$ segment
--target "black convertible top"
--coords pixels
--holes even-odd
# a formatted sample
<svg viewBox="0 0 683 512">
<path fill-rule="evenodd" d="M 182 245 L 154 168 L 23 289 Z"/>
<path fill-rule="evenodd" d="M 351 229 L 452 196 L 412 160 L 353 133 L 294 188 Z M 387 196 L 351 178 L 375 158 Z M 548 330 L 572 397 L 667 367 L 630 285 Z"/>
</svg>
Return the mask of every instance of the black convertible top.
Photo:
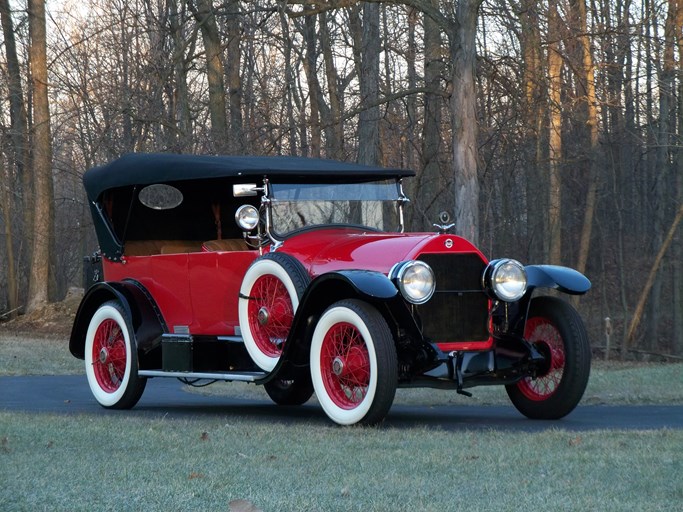
<svg viewBox="0 0 683 512">
<path fill-rule="evenodd" d="M 286 156 L 223 156 L 191 155 L 164 153 L 131 153 L 123 156 L 105 165 L 89 169 L 82 178 L 90 202 L 95 202 L 104 191 L 120 187 L 189 180 L 231 177 L 272 177 L 281 176 L 318 182 L 335 181 L 346 178 L 365 179 L 414 176 L 413 171 L 403 169 L 375 167 L 331 160 Z"/>
<path fill-rule="evenodd" d="M 225 193 L 226 187 L 244 181 L 256 183 L 267 177 L 275 182 L 280 177 L 292 182 L 325 183 L 352 181 L 361 182 L 414 176 L 414 172 L 403 169 L 374 167 L 329 160 L 284 156 L 224 156 L 186 155 L 166 153 L 131 153 L 102 166 L 92 168 L 84 173 L 83 179 L 102 256 L 118 262 L 123 254 L 125 242 L 131 240 L 160 240 L 165 238 L 183 240 L 208 240 L 216 237 L 216 225 L 229 226 L 235 210 L 225 202 L 233 196 Z M 148 184 L 174 183 L 181 188 L 185 199 L 177 208 L 164 211 L 143 207 L 135 200 L 140 190 Z M 241 203 L 248 202 L 249 198 L 240 198 Z M 212 206 L 219 208 L 212 213 Z"/>
</svg>

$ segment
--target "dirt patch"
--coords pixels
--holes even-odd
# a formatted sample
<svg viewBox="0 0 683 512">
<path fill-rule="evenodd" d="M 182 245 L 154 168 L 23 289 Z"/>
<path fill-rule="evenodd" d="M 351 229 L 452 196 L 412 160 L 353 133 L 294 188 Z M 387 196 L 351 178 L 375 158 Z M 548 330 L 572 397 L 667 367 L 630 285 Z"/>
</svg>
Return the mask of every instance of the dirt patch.
<svg viewBox="0 0 683 512">
<path fill-rule="evenodd" d="M 0 332 L 15 334 L 29 334 L 33 336 L 37 335 L 43 337 L 68 337 L 79 305 L 83 295 L 83 289 L 70 289 L 64 301 L 48 304 L 37 310 L 27 314 L 21 315 L 14 319 L 0 323 Z"/>
</svg>

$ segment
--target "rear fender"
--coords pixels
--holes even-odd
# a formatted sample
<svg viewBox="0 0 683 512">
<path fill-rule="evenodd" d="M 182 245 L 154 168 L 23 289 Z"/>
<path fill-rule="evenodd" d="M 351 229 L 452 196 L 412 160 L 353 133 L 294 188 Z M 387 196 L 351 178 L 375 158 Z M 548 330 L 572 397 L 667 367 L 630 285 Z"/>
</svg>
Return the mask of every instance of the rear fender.
<svg viewBox="0 0 683 512">
<path fill-rule="evenodd" d="M 159 310 L 152 298 L 147 291 L 139 282 L 132 280 L 125 280 L 120 282 L 101 282 L 94 285 L 87 291 L 79 306 L 72 329 L 69 344 L 71 355 L 84 360 L 85 340 L 90 320 L 98 308 L 104 303 L 111 300 L 116 300 L 121 304 L 131 321 L 135 336 L 135 342 L 140 352 L 147 353 L 159 345 L 161 335 L 168 330 Z"/>
</svg>

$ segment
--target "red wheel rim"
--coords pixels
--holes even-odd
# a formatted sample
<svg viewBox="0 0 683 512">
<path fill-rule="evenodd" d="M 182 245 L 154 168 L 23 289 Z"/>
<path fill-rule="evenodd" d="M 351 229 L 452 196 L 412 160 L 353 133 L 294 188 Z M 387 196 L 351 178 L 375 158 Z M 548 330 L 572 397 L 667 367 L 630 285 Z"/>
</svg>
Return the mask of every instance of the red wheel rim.
<svg viewBox="0 0 683 512">
<path fill-rule="evenodd" d="M 280 279 L 272 275 L 265 275 L 258 278 L 251 289 L 250 298 L 248 309 L 249 325 L 255 343 L 261 352 L 270 357 L 279 357 L 291 327 L 294 315 L 294 308 L 287 289 Z"/>
<path fill-rule="evenodd" d="M 100 388 L 105 391 L 111 393 L 116 391 L 121 385 L 125 374 L 127 357 L 126 348 L 126 344 L 123 332 L 118 323 L 112 319 L 105 319 L 98 327 L 94 337 L 92 352 L 93 368 L 95 377 Z"/>
<path fill-rule="evenodd" d="M 527 377 L 518 383 L 518 387 L 525 397 L 531 400 L 538 401 L 546 400 L 556 392 L 563 376 L 565 365 L 565 358 L 564 343 L 561 335 L 555 326 L 548 319 L 541 317 L 533 317 L 528 320 L 525 329 L 525 337 L 529 342 L 534 344 L 549 358 L 548 371 L 544 374 L 538 376 L 534 379 Z"/>
<path fill-rule="evenodd" d="M 320 365 L 323 383 L 330 399 L 340 408 L 349 410 L 358 406 L 366 396 L 370 380 L 370 360 L 366 344 L 361 334 L 356 327 L 349 323 L 337 323 L 328 330 L 322 343 Z"/>
</svg>

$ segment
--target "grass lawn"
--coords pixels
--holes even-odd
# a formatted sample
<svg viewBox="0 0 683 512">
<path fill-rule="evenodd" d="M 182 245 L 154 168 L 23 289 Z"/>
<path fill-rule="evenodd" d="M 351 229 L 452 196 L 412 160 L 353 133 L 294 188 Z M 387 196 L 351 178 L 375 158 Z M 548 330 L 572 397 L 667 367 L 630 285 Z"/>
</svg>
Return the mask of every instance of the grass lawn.
<svg viewBox="0 0 683 512">
<path fill-rule="evenodd" d="M 394 511 L 523 510 L 678 511 L 683 498 L 683 430 L 569 432 L 557 429 L 539 433 L 490 431 L 446 432 L 436 428 L 344 428 L 316 423 L 265 423 L 256 418 L 218 415 L 184 419 L 105 415 L 59 415 L 0 412 L 0 511 L 68 510 L 235 511 L 232 500 L 246 500 L 264 511 Z M 583 403 L 683 403 L 683 365 L 604 364 L 597 362 Z M 0 333 L 0 375 L 83 373 L 82 362 L 71 358 L 64 341 L 16 338 Z M 429 404 L 508 403 L 503 388 L 477 388 L 473 399 L 431 390 L 399 390 L 396 402 Z M 264 391 L 252 385 L 221 384 L 208 387 L 203 392 L 265 397 Z"/>
<path fill-rule="evenodd" d="M 178 420 L 103 416 L 38 416 L 0 412 L 0 508 L 4 510 L 206 510 L 227 511 L 232 500 L 245 499 L 266 511 L 346 511 L 543 510 L 642 510 L 675 511 L 683 500 L 683 431 L 569 433 L 559 430 L 537 434 L 500 432 L 449 433 L 432 429 L 342 428 L 309 424 L 265 424 L 250 418 L 223 417 Z"/>
</svg>

